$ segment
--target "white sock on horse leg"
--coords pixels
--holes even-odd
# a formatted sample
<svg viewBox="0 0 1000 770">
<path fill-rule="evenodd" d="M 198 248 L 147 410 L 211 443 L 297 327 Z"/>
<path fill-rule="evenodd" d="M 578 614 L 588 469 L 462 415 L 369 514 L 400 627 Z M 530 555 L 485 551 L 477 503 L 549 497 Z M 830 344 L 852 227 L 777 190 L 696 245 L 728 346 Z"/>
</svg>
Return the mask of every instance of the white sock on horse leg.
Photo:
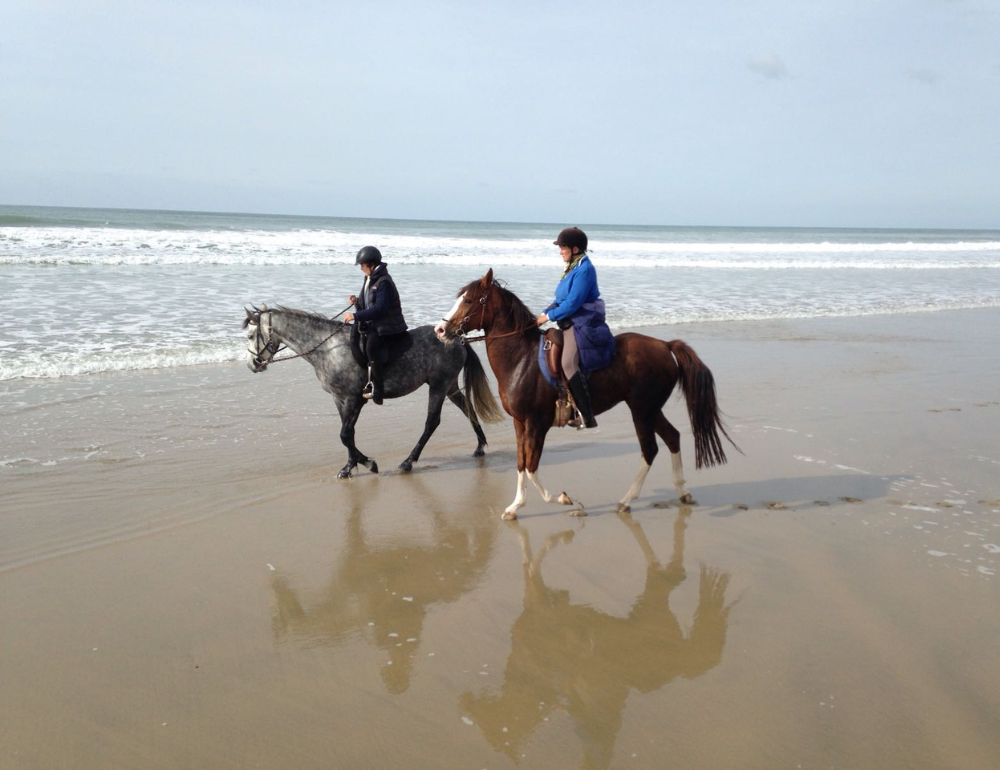
<svg viewBox="0 0 1000 770">
<path fill-rule="evenodd" d="M 641 492 L 643 484 L 651 466 L 643 460 L 639 470 L 630 488 L 623 499 L 619 502 L 623 506 L 628 506 L 632 500 L 637 498 Z"/>
<path fill-rule="evenodd" d="M 537 473 L 527 472 L 527 476 L 534 485 L 545 502 L 551 502 L 553 498 L 550 492 L 543 485 Z"/>
<path fill-rule="evenodd" d="M 671 453 L 671 457 L 674 485 L 678 493 L 679 498 L 682 499 L 688 494 L 685 488 L 685 483 L 682 461 L 680 452 L 675 453 Z"/>
<path fill-rule="evenodd" d="M 527 475 L 525 471 L 518 471 L 517 489 L 515 499 L 505 510 L 501 517 L 511 519 L 516 518 L 516 511 L 524 505 L 526 489 Z"/>
</svg>

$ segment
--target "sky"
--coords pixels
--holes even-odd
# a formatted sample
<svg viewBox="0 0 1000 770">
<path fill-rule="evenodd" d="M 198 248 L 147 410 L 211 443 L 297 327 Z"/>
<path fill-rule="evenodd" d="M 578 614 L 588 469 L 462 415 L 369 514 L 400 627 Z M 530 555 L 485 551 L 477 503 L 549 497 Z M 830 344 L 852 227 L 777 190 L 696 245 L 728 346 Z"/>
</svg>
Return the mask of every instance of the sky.
<svg viewBox="0 0 1000 770">
<path fill-rule="evenodd" d="M 134 208 L 456 220 L 743 226 L 1000 228 L 1000 0 L 737 0 L 640 2 L 431 0 L 390 1 L 120 0 L 0 0 L 0 204 Z"/>
</svg>

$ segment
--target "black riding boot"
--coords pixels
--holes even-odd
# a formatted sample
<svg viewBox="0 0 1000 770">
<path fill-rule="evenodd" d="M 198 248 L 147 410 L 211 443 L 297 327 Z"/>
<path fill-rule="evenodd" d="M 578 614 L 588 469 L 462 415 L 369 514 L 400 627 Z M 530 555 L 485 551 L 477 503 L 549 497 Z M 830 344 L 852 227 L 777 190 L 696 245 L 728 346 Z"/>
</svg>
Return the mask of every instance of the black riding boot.
<svg viewBox="0 0 1000 770">
<path fill-rule="evenodd" d="M 589 429 L 598 427 L 595 419 L 586 380 L 582 372 L 578 372 L 568 381 L 568 385 L 576 405 L 582 416 L 584 421 L 584 426 Z"/>
<path fill-rule="evenodd" d="M 362 394 L 364 398 L 369 399 L 375 404 L 380 405 L 383 403 L 383 392 L 382 365 L 377 361 L 369 362 L 369 381 Z"/>
</svg>

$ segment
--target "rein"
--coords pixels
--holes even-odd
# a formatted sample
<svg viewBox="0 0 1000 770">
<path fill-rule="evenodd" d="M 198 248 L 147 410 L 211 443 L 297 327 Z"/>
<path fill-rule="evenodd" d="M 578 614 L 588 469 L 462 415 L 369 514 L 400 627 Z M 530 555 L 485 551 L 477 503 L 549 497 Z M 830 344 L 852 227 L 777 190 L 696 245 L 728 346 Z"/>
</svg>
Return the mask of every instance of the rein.
<svg viewBox="0 0 1000 770">
<path fill-rule="evenodd" d="M 287 345 L 275 345 L 272 340 L 271 318 L 269 314 L 268 318 L 269 326 L 266 343 L 260 350 L 271 350 L 272 358 L 265 362 L 260 357 L 260 351 L 256 352 L 254 361 L 261 370 L 274 363 L 293 360 L 313 353 L 336 335 L 343 332 L 347 328 L 347 324 L 337 328 L 330 334 L 309 350 L 285 358 L 274 358 L 277 354 L 287 349 Z M 342 315 L 353 306 L 353 303 L 329 319 L 333 320 Z M 258 323 L 257 337 L 262 340 L 261 324 Z M 275 311 L 265 311 L 270 313 Z"/>
</svg>

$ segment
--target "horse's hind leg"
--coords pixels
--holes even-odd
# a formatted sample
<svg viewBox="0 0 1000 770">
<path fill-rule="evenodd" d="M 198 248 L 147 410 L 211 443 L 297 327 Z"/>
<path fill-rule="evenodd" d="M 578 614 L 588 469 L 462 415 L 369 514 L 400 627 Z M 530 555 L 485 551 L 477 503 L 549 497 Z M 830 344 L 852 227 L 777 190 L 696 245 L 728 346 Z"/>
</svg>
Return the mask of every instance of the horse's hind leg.
<svg viewBox="0 0 1000 770">
<path fill-rule="evenodd" d="M 431 387 L 429 396 L 427 417 L 424 430 L 417 443 L 407 458 L 399 465 L 399 469 L 405 472 L 411 471 L 413 463 L 417 461 L 425 445 L 440 423 L 442 409 L 444 401 L 444 390 Z"/>
<path fill-rule="evenodd" d="M 670 451 L 672 464 L 673 482 L 678 494 L 679 501 L 683 503 L 692 503 L 693 499 L 686 489 L 680 447 L 680 433 L 668 420 L 661 411 L 657 416 L 655 423 L 655 429 Z"/>
<path fill-rule="evenodd" d="M 349 478 L 354 468 L 359 464 L 364 465 L 373 473 L 378 474 L 378 467 L 374 459 L 369 458 L 357 449 L 354 438 L 355 434 L 355 428 L 363 403 L 358 399 L 343 405 L 337 403 L 338 408 L 342 421 L 340 436 L 342 442 L 348 450 L 348 461 L 338 474 L 338 478 Z"/>
<path fill-rule="evenodd" d="M 637 474 L 630 488 L 617 507 L 618 512 L 625 513 L 630 512 L 630 503 L 640 495 L 645 479 L 658 452 L 658 447 L 654 430 L 654 419 L 650 416 L 641 416 L 633 412 L 633 422 L 640 445 L 643 461 Z"/>
<path fill-rule="evenodd" d="M 475 414 L 469 414 L 467 410 L 467 401 L 461 390 L 456 390 L 448 395 L 449 400 L 459 408 L 462 412 L 468 416 L 476 435 L 478 443 L 477 447 L 473 454 L 473 457 L 481 457 L 485 455 L 485 449 L 487 442 L 485 434 Z"/>
</svg>

